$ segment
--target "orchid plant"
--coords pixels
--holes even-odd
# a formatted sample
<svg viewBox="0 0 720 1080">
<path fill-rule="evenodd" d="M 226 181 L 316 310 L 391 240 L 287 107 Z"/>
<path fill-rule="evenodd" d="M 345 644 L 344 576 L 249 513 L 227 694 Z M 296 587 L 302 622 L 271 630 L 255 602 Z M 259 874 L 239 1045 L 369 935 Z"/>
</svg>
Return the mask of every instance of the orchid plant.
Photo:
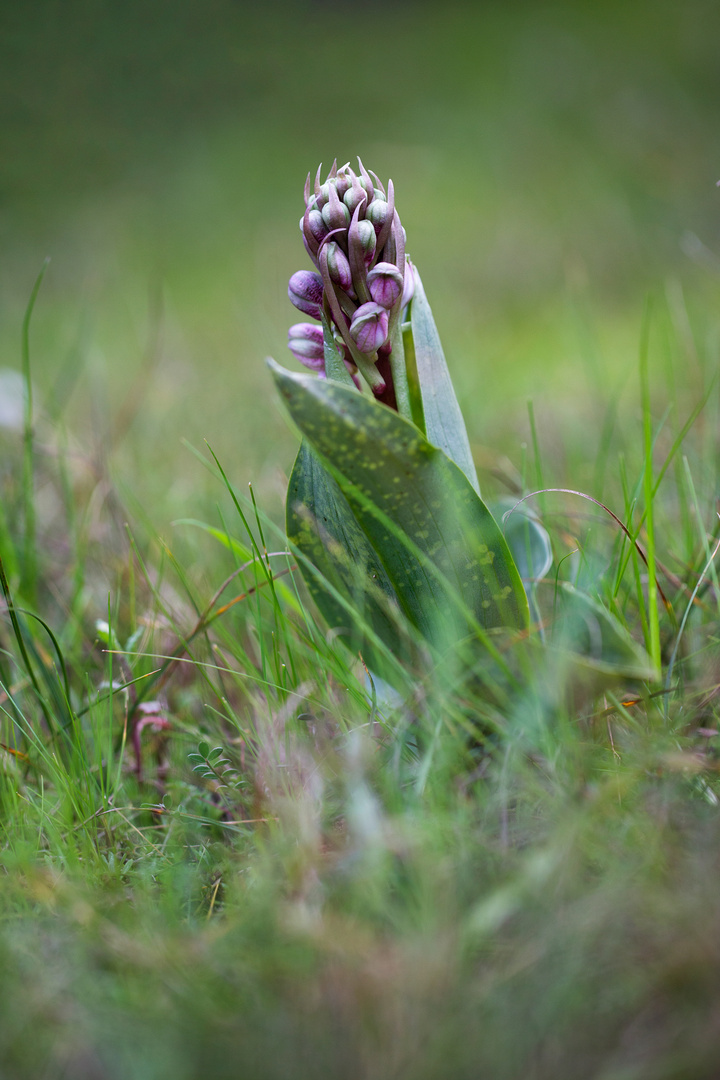
<svg viewBox="0 0 720 1080">
<path fill-rule="evenodd" d="M 522 632 L 530 627 L 533 583 L 546 574 L 553 560 L 548 535 L 534 514 L 515 514 L 506 535 L 481 497 L 467 433 L 421 277 L 405 252 L 406 236 L 396 208 L 392 180 L 386 187 L 358 159 L 359 171 L 334 163 L 324 182 L 308 175 L 304 190 L 305 210 L 300 223 L 304 245 L 315 269 L 298 271 L 289 279 L 289 299 L 298 310 L 315 321 L 290 326 L 288 348 L 310 373 L 292 373 L 270 360 L 277 387 L 302 438 L 287 492 L 287 533 L 307 585 L 326 621 L 375 671 L 392 678 L 391 668 L 424 646 L 444 653 L 462 640 L 490 642 L 490 634 L 502 628 Z M 528 581 L 527 594 L 517 566 Z"/>
</svg>

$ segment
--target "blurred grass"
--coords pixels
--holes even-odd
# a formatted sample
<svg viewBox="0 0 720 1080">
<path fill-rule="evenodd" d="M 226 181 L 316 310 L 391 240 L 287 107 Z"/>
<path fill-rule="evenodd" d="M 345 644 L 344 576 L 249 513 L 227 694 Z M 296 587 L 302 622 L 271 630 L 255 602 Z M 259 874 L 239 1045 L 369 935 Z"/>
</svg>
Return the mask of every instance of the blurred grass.
<svg viewBox="0 0 720 1080">
<path fill-rule="evenodd" d="M 656 552 L 682 580 L 671 598 L 680 616 L 717 537 L 718 333 L 718 8 L 714 3 L 386 4 L 94 3 L 4 3 L 0 39 L 0 367 L 20 368 L 22 319 L 43 258 L 52 257 L 29 328 L 36 411 L 34 474 L 39 609 L 57 635 L 70 676 L 68 697 L 46 631 L 20 612 L 29 666 L 6 617 L 0 628 L 0 1074 L 16 1077 L 350 1077 L 715 1080 L 718 1038 L 717 600 L 703 587 L 681 643 L 667 708 L 643 689 L 631 699 L 542 654 L 524 659 L 505 712 L 484 694 L 482 657 L 458 685 L 442 668 L 408 672 L 408 706 L 379 713 L 366 698 L 364 670 L 312 621 L 287 575 L 265 589 L 264 569 L 246 566 L 215 604 L 245 596 L 209 626 L 200 615 L 244 556 L 225 533 L 250 543 L 219 480 L 180 442 L 209 440 L 239 491 L 250 478 L 276 521 L 296 441 L 275 405 L 263 356 L 286 356 L 287 277 L 306 262 L 297 228 L 305 172 L 355 154 L 397 186 L 399 209 L 431 300 L 483 471 L 588 489 L 640 528 L 645 433 L 654 435 L 653 474 L 678 450 L 653 507 Z M 562 575 L 603 597 L 639 637 L 645 584 L 617 535 L 566 497 L 547 496 L 547 517 Z M 14 589 L 24 566 L 22 430 L 0 430 L 0 547 Z M 238 772 L 229 792 L 199 778 L 187 757 L 205 740 L 222 745 Z M 646 293 L 655 295 L 642 406 L 637 365 Z M 661 608 L 661 644 L 666 665 L 678 628 Z M 681 447 L 678 432 L 706 393 L 709 400 Z M 220 533 L 212 537 L 172 519 L 206 518 Z M 108 697 L 111 680 L 140 683 Z"/>
<path fill-rule="evenodd" d="M 717 248 L 717 137 L 715 109 L 720 83 L 714 48 L 720 15 L 715 3 L 483 4 L 367 3 L 361 12 L 324 3 L 130 2 L 120 6 L 89 2 L 3 5 L 0 132 L 6 150 L 0 174 L 0 353 L 6 366 L 17 364 L 19 323 L 34 278 L 45 255 L 53 258 L 33 325 L 33 365 L 40 398 L 47 403 L 57 385 L 69 397 L 68 422 L 92 457 L 104 453 L 158 522 L 177 513 L 203 477 L 179 440 L 210 441 L 239 481 L 252 477 L 269 496 L 283 487 L 274 470 L 288 467 L 294 441 L 274 407 L 262 357 L 287 358 L 284 334 L 294 314 L 284 295 L 288 276 L 306 262 L 297 228 L 304 175 L 318 163 L 360 155 L 384 177 L 393 176 L 411 253 L 421 268 L 475 441 L 517 454 L 528 434 L 525 401 L 534 398 L 542 439 L 544 415 L 560 414 L 577 441 L 599 392 L 619 390 L 637 354 L 642 296 L 682 277 L 685 303 L 707 310 L 718 301 L 718 274 L 683 253 L 684 235 Z"/>
</svg>

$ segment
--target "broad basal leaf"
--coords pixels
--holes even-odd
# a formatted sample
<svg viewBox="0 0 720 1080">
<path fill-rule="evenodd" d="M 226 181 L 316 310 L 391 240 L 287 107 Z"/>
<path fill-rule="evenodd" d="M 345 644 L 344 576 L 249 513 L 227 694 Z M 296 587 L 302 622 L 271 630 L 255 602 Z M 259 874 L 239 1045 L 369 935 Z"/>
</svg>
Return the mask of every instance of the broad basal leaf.
<svg viewBox="0 0 720 1080">
<path fill-rule="evenodd" d="M 290 477 L 287 501 L 287 532 L 289 541 L 319 571 L 321 578 L 306 572 L 304 576 L 310 592 L 329 627 L 344 629 L 343 640 L 348 646 L 360 649 L 367 664 L 380 671 L 387 665 L 369 637 L 367 628 L 399 659 L 409 655 L 409 643 L 401 625 L 405 622 L 396 596 L 383 565 L 357 521 L 349 504 L 336 481 L 322 464 L 307 442 L 303 440 Z"/>
<path fill-rule="evenodd" d="M 413 268 L 415 279 L 415 291 L 410 307 L 410 318 L 418 382 L 424 418 L 424 429 L 430 443 L 444 451 L 450 459 L 456 463 L 466 476 L 475 490 L 479 494 L 479 485 L 463 417 L 456 396 L 430 306 L 428 302 L 417 270 Z"/>
<path fill-rule="evenodd" d="M 393 411 L 351 389 L 310 376 L 291 374 L 271 361 L 274 376 L 294 422 L 335 478 L 404 612 L 427 640 L 444 644 L 475 627 L 527 626 L 528 606 L 522 584 L 501 531 L 463 473 L 442 451 L 430 444 L 416 427 Z"/>
</svg>

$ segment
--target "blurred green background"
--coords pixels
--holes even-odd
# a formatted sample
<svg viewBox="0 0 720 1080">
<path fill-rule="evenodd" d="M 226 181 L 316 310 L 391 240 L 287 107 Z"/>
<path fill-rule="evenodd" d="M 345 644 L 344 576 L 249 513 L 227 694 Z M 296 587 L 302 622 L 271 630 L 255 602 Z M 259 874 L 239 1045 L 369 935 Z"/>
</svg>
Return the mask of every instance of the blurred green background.
<svg viewBox="0 0 720 1080">
<path fill-rule="evenodd" d="M 393 177 L 410 253 L 422 272 L 475 444 L 503 450 L 519 464 L 528 435 L 527 400 L 532 398 L 545 444 L 580 445 L 590 470 L 602 421 L 601 399 L 623 392 L 631 414 L 643 299 L 649 291 L 660 297 L 680 333 L 692 321 L 696 335 L 688 347 L 716 360 L 718 342 L 705 322 L 720 300 L 718 138 L 720 7 L 716 2 L 491 3 L 311 2 L 253 4 L 229 0 L 53 0 L 6 3 L 0 38 L 0 367 L 19 367 L 21 318 L 43 258 L 52 257 L 31 328 L 37 398 L 45 414 L 61 414 L 77 456 L 110 460 L 116 480 L 134 492 L 158 526 L 179 514 L 194 515 L 209 479 L 182 439 L 200 447 L 207 438 L 236 483 L 257 482 L 270 509 L 277 512 L 296 443 L 278 408 L 262 359 L 269 353 L 295 367 L 285 345 L 287 327 L 296 317 L 286 298 L 287 278 L 307 263 L 298 228 L 305 174 L 358 155 L 382 178 Z"/>
</svg>

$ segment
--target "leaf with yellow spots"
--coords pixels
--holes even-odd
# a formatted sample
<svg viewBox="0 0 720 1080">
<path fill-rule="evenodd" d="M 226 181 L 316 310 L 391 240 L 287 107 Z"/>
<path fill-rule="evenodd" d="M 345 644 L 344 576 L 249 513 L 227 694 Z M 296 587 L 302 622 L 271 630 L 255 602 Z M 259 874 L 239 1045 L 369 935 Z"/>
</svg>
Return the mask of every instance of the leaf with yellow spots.
<svg viewBox="0 0 720 1080">
<path fill-rule="evenodd" d="M 342 549 L 351 516 L 355 529 L 348 551 L 352 561 L 355 543 L 365 563 L 382 570 L 380 592 L 391 600 L 393 593 L 401 610 L 426 641 L 443 646 L 468 634 L 502 626 L 524 628 L 528 622 L 528 605 L 522 583 L 500 528 L 464 473 L 444 452 L 430 443 L 415 425 L 392 410 L 348 387 L 302 374 L 292 374 L 271 361 L 273 376 L 292 418 L 345 500 L 329 512 L 326 484 L 313 465 L 310 479 L 301 474 L 310 467 L 306 457 L 294 471 L 288 503 L 288 530 L 291 539 L 325 577 L 327 564 L 338 555 L 330 542 L 320 557 L 317 542 L 324 528 Z M 303 535 L 298 523 L 304 518 L 316 525 Z"/>
<path fill-rule="evenodd" d="M 325 468 L 307 442 L 303 440 L 292 471 L 288 487 L 286 523 L 288 538 L 301 557 L 301 566 L 308 590 L 329 626 L 334 629 L 341 629 L 344 642 L 353 651 L 360 651 L 366 663 L 376 672 L 383 673 L 396 661 L 408 660 L 412 652 L 412 630 L 400 609 L 397 597 L 381 561 L 358 523 L 348 502 L 338 484 Z"/>
</svg>

